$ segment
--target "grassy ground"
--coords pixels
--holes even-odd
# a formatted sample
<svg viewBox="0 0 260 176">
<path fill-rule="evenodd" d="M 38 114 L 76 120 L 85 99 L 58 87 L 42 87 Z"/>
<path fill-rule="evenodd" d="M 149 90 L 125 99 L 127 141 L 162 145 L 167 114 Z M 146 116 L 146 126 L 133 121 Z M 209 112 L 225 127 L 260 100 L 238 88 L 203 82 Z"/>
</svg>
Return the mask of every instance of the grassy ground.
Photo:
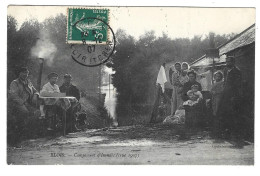
<svg viewBox="0 0 260 176">
<path fill-rule="evenodd" d="M 62 131 L 62 127 L 54 131 L 47 131 L 47 120 L 45 119 L 39 119 L 34 117 L 27 120 L 27 124 L 21 123 L 22 128 L 18 129 L 15 121 L 13 120 L 8 121 L 8 137 L 9 145 L 18 145 L 15 141 L 19 140 L 22 141 L 28 139 L 37 139 L 37 138 L 50 136 L 54 137 L 61 136 L 63 132 Z M 85 113 L 86 115 L 86 124 L 82 126 L 81 127 L 85 129 L 102 128 L 103 128 L 107 125 L 108 125 L 109 120 L 110 120 L 108 116 L 107 111 L 104 106 L 104 100 L 100 99 L 99 98 L 98 94 L 95 94 L 95 96 L 90 96 L 86 95 L 83 97 L 81 97 L 80 102 L 82 107 L 80 111 L 80 113 Z M 12 114 L 12 113 L 8 112 L 8 119 L 15 119 L 11 117 L 14 117 L 18 118 L 20 117 Z"/>
</svg>

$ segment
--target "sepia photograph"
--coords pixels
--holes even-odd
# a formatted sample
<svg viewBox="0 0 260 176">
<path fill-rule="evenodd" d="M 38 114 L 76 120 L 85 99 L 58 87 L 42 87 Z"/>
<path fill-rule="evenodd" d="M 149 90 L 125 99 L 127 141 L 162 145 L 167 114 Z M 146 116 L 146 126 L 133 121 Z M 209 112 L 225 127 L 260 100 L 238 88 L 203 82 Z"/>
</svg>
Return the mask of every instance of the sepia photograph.
<svg viewBox="0 0 260 176">
<path fill-rule="evenodd" d="M 7 20 L 7 88 L 6 147 L 6 165 L 218 165 L 255 166 L 255 51 L 256 7 L 207 7 L 145 6 L 31 5 L 7 5 Z"/>
</svg>

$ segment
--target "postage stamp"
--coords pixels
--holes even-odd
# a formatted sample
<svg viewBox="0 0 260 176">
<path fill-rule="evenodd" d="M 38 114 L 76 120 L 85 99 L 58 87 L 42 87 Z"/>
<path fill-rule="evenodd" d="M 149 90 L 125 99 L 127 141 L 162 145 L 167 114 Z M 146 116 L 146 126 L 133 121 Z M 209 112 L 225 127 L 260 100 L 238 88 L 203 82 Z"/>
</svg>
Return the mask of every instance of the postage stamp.
<svg viewBox="0 0 260 176">
<path fill-rule="evenodd" d="M 75 8 L 68 8 L 67 11 L 67 43 L 72 44 L 102 44 L 106 43 L 109 38 L 109 33 L 107 32 L 108 28 L 107 26 L 109 21 L 109 10 L 107 9 L 97 9 Z"/>
</svg>

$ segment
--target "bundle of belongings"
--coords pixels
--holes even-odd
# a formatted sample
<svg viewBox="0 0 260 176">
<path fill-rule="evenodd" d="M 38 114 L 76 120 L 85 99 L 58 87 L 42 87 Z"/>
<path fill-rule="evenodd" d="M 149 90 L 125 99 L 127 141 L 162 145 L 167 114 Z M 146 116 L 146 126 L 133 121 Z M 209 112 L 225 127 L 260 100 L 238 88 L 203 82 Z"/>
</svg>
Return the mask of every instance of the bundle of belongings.
<svg viewBox="0 0 260 176">
<path fill-rule="evenodd" d="M 174 115 L 167 116 L 163 122 L 163 124 L 184 124 L 185 122 L 185 110 L 181 108 L 180 108 L 177 110 L 176 111 Z"/>
</svg>

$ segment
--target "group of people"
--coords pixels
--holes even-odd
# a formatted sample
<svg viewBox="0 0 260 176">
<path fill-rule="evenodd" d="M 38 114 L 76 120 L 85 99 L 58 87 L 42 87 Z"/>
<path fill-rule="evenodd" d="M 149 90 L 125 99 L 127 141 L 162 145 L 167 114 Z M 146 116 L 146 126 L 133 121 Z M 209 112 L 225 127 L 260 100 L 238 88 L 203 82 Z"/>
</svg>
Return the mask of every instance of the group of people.
<svg viewBox="0 0 260 176">
<path fill-rule="evenodd" d="M 241 137 L 241 125 L 242 121 L 240 113 L 240 106 L 242 94 L 241 90 L 242 80 L 241 72 L 235 64 L 235 58 L 230 56 L 226 58 L 226 65 L 222 71 L 218 70 L 214 73 L 213 82 L 209 79 L 210 90 L 203 89 L 202 84 L 202 78 L 205 78 L 204 73 L 200 74 L 190 68 L 186 62 L 182 63 L 176 62 L 173 67 L 166 68 L 164 63 L 164 65 L 167 81 L 164 86 L 165 91 L 161 91 L 169 101 L 167 101 L 171 108 L 170 115 L 166 117 L 165 122 L 169 122 L 169 117 L 175 120 L 174 122 L 179 122 L 181 115 L 185 120 L 185 125 L 189 128 L 212 127 L 214 137 L 228 137 L 232 136 L 237 137 Z M 180 121 L 184 123 L 184 119 Z M 180 118 L 177 121 L 176 118 Z"/>
<path fill-rule="evenodd" d="M 57 84 L 58 78 L 58 74 L 53 72 L 53 73 L 48 74 L 48 82 L 44 85 L 39 93 L 35 88 L 30 80 L 28 79 L 29 71 L 26 67 L 22 67 L 17 70 L 17 79 L 13 80 L 10 85 L 10 89 L 8 93 L 8 130 L 11 131 L 8 139 L 11 139 L 10 143 L 18 143 L 22 136 L 32 132 L 27 128 L 30 128 L 30 122 L 36 119 L 45 119 L 49 117 L 45 117 L 46 108 L 43 101 L 39 97 L 49 96 L 52 93 L 63 93 L 67 96 L 71 96 L 76 98 L 78 101 L 80 98 L 80 91 L 76 86 L 71 83 L 73 77 L 69 74 L 64 74 L 64 83 L 59 87 Z M 68 116 L 67 114 L 68 122 L 74 123 L 73 117 L 71 113 L 71 109 L 67 109 Z M 52 124 L 49 123 L 47 129 L 52 130 Z M 74 127 L 73 123 L 71 127 Z"/>
<path fill-rule="evenodd" d="M 65 74 L 64 77 L 64 82 L 60 87 L 56 84 L 58 80 L 58 74 L 54 72 L 48 74 L 48 78 L 49 82 L 45 84 L 42 88 L 39 94 L 43 97 L 55 96 L 55 93 L 63 93 L 67 96 L 75 97 L 79 102 L 80 96 L 80 92 L 78 88 L 74 85 L 71 83 L 72 77 L 70 74 Z M 44 101 L 42 101 L 40 107 L 41 117 L 39 118 L 45 118 L 46 115 L 45 111 L 47 110 L 52 111 L 57 115 L 62 116 L 61 106 L 52 106 L 55 105 L 59 104 L 57 103 L 51 103 L 51 105 L 49 109 L 45 108 L 44 103 L 45 105 Z M 77 131 L 78 130 L 74 123 L 75 123 L 75 119 L 73 117 L 73 108 L 71 105 L 70 107 L 67 111 L 67 128 L 67 132 Z M 54 128 L 53 126 L 55 125 L 52 119 L 48 119 L 48 125 L 47 130 L 53 130 Z"/>
</svg>

